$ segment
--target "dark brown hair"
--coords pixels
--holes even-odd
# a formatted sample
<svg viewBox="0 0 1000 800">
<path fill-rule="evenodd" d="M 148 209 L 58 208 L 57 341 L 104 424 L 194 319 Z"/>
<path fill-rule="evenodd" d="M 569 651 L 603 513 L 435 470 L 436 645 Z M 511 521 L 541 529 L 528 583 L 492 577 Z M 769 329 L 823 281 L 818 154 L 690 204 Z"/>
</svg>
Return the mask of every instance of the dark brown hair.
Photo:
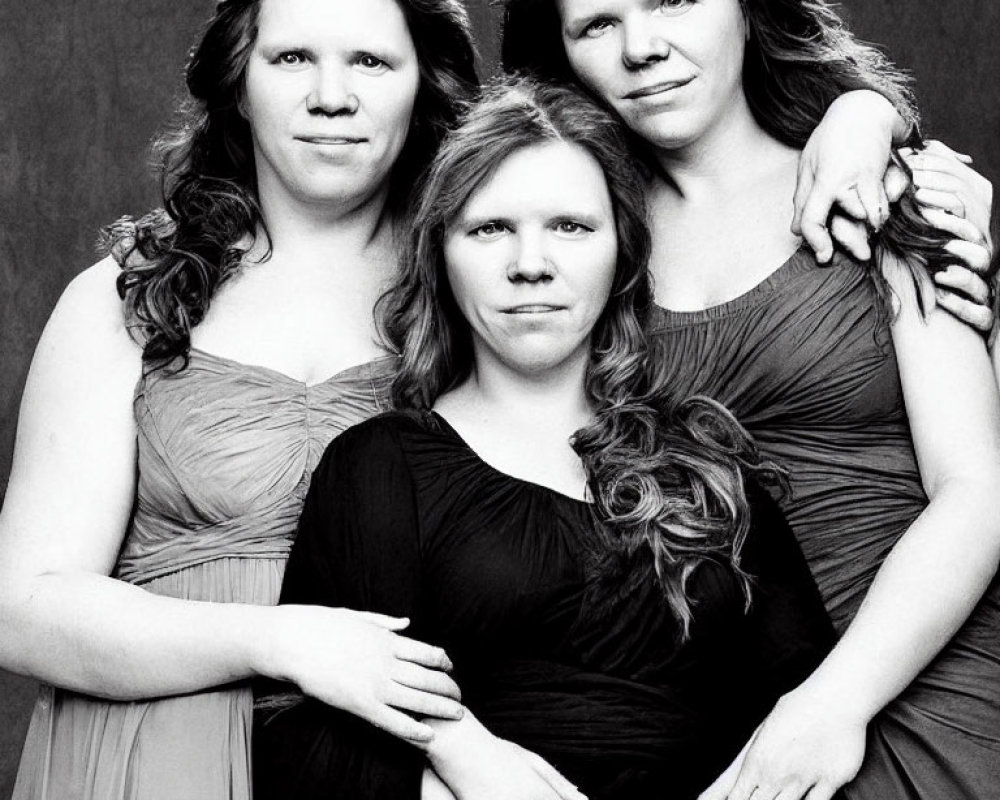
<svg viewBox="0 0 1000 800">
<path fill-rule="evenodd" d="M 647 268 L 650 246 L 642 179 L 625 143 L 625 130 L 613 117 L 574 89 L 513 77 L 494 83 L 444 142 L 424 181 L 398 283 L 381 301 L 385 339 L 401 356 L 401 366 L 392 388 L 397 408 L 424 410 L 468 376 L 474 362 L 469 330 L 448 285 L 444 256 L 445 232 L 472 196 L 511 152 L 555 141 L 583 147 L 602 168 L 612 202 L 618 242 L 616 268 L 609 300 L 593 331 L 585 388 L 596 413 L 594 423 L 575 433 L 573 445 L 586 467 L 590 489 L 608 530 L 603 565 L 644 552 L 686 637 L 693 617 L 686 584 L 696 568 L 709 559 L 731 567 L 747 591 L 746 576 L 739 570 L 739 553 L 749 526 L 749 508 L 743 480 L 746 475 L 773 476 L 743 429 L 725 408 L 705 398 L 691 398 L 664 411 L 642 401 L 648 382 L 647 316 L 652 307 L 652 288 Z"/>
<path fill-rule="evenodd" d="M 216 289 L 238 270 L 248 242 L 266 230 L 259 205 L 250 126 L 239 110 L 246 70 L 257 32 L 261 0 L 222 0 L 190 57 L 185 76 L 190 97 L 180 108 L 178 124 L 155 142 L 164 207 L 134 223 L 126 218 L 108 229 L 105 236 L 123 268 L 118 284 L 133 335 L 143 344 L 146 361 L 158 366 L 188 353 L 191 329 L 204 318 Z M 411 188 L 432 157 L 443 134 L 455 120 L 462 100 L 471 96 L 478 84 L 474 65 L 475 57 L 467 15 L 460 0 L 396 0 L 403 12 L 417 52 L 420 81 L 408 136 L 390 177 L 390 210 L 400 214 L 408 208 Z"/>
<path fill-rule="evenodd" d="M 802 148 L 834 99 L 849 90 L 872 89 L 890 100 L 911 129 L 910 145 L 919 145 L 918 118 L 908 76 L 895 66 L 874 46 L 860 41 L 847 29 L 833 5 L 826 0 L 738 0 L 749 29 L 742 74 L 743 88 L 750 108 L 759 125 L 776 139 L 792 147 Z M 530 74 L 542 79 L 579 83 L 569 64 L 562 38 L 562 28 L 555 0 L 505 0 L 502 60 L 505 69 Z M 908 267 L 920 300 L 920 282 L 954 260 L 943 247 L 951 237 L 930 226 L 919 214 L 911 186 L 894 208 L 889 221 L 874 238 L 874 264 L 889 254 L 902 260 Z M 885 312 L 890 313 L 889 290 L 880 270 L 871 270 Z M 649 164 L 645 143 L 633 136 L 630 142 L 637 157 Z"/>
</svg>

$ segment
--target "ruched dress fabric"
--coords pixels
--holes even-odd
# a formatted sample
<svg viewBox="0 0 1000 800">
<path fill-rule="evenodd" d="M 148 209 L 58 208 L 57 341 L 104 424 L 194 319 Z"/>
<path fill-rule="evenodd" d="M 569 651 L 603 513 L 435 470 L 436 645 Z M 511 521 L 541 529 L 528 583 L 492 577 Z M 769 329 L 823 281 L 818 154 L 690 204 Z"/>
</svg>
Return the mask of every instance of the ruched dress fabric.
<svg viewBox="0 0 1000 800">
<path fill-rule="evenodd" d="M 886 555 L 926 505 L 904 405 L 896 359 L 885 317 L 878 312 L 874 283 L 865 268 L 843 257 L 824 268 L 803 248 L 753 290 L 728 303 L 697 312 L 658 311 L 653 340 L 660 379 L 677 397 L 705 393 L 728 406 L 755 438 L 763 452 L 787 467 L 792 491 L 780 503 L 806 557 L 838 632 L 847 628 Z M 996 579 L 954 640 L 870 726 L 867 756 L 860 775 L 843 791 L 848 800 L 981 800 L 1000 797 L 1000 583 Z"/>
<path fill-rule="evenodd" d="M 388 358 L 350 368 L 321 383 L 309 386 L 280 373 L 192 349 L 188 366 L 180 371 L 156 370 L 145 375 L 137 385 L 133 406 L 138 429 L 138 482 L 135 512 L 114 574 L 155 594 L 200 601 L 275 604 L 310 475 L 328 443 L 341 431 L 385 409 L 396 359 Z M 252 723 L 252 693 L 247 682 L 193 694 L 141 702 L 107 702 L 43 685 L 31 720 L 13 800 L 248 800 L 252 797 L 249 754 Z"/>
<path fill-rule="evenodd" d="M 761 489 L 754 493 L 752 527 L 744 548 L 743 567 L 754 576 L 751 612 L 733 572 L 715 562 L 699 566 L 689 582 L 696 617 L 689 642 L 677 645 L 677 624 L 654 577 L 648 550 L 612 568 L 599 568 L 602 533 L 591 505 L 498 471 L 481 460 L 438 415 L 392 413 L 361 424 L 334 441 L 315 474 L 285 578 L 281 602 L 347 606 L 411 618 L 410 636 L 442 645 L 451 656 L 465 705 L 495 734 L 529 748 L 549 760 L 593 800 L 693 800 L 738 751 L 773 701 L 808 674 L 828 651 L 835 635 L 800 550 L 775 504 Z M 256 800 L 340 798 L 419 800 L 424 753 L 344 713 L 307 700 L 278 712 L 259 712 L 254 745 Z"/>
</svg>

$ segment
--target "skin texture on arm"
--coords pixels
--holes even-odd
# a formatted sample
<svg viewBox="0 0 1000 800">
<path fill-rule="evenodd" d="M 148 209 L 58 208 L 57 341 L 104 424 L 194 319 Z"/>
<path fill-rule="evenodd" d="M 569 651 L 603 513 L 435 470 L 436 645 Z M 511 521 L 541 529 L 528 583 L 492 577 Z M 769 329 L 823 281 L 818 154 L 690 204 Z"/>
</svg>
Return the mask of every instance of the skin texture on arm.
<svg viewBox="0 0 1000 800">
<path fill-rule="evenodd" d="M 994 498 L 1000 475 L 1000 400 L 985 346 L 976 332 L 935 306 L 922 318 L 911 281 L 901 265 L 889 264 L 885 272 L 901 306 L 891 329 L 917 457 L 929 504 L 901 538 L 880 569 L 854 621 L 825 662 L 799 688 L 785 695 L 731 768 L 702 796 L 702 800 L 745 800 L 755 789 L 767 796 L 826 800 L 859 770 L 864 750 L 865 727 L 872 717 L 910 683 L 963 624 L 994 575 L 1000 555 L 1000 511 Z"/>
<path fill-rule="evenodd" d="M 197 605 L 155 597 L 137 588 L 109 578 L 128 522 L 136 484 L 136 432 L 132 412 L 132 394 L 141 369 L 140 351 L 127 335 L 114 285 L 118 266 L 108 258 L 78 277 L 65 291 L 40 340 L 24 393 L 10 484 L 0 526 L 0 590 L 4 667 L 62 686 L 100 696 L 128 698 L 193 690 L 251 673 L 250 654 L 239 647 L 239 631 L 249 632 L 236 607 L 219 614 L 196 614 Z M 233 644 L 225 659 L 209 659 L 208 650 L 226 651 L 224 641 Z"/>
<path fill-rule="evenodd" d="M 382 664 L 394 663 L 405 621 L 337 609 L 283 608 L 189 601 L 159 596 L 111 577 L 135 498 L 137 442 L 131 400 L 142 367 L 139 349 L 127 334 L 114 284 L 119 266 L 108 258 L 78 277 L 64 293 L 40 341 L 25 390 L 14 463 L 0 531 L 0 666 L 58 686 L 105 698 L 126 700 L 191 692 L 259 674 L 295 681 L 328 702 L 369 689 Z M 415 643 L 418 660 L 443 666 L 447 660 L 439 649 Z M 379 714 L 387 708 L 377 701 L 358 713 Z"/>
</svg>

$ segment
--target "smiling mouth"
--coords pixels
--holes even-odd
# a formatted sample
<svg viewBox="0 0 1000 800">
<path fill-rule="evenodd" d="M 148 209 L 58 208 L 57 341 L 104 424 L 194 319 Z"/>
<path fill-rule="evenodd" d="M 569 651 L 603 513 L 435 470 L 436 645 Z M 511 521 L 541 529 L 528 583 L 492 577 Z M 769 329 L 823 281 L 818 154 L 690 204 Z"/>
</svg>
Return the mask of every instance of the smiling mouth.
<svg viewBox="0 0 1000 800">
<path fill-rule="evenodd" d="M 525 304 L 501 310 L 502 313 L 514 315 L 521 314 L 539 314 L 555 312 L 565 310 L 564 306 L 545 304 Z"/>
<path fill-rule="evenodd" d="M 624 99 L 629 100 L 639 99 L 659 95 L 668 92 L 686 85 L 692 81 L 694 77 L 690 77 L 678 80 L 666 81 L 637 89 L 624 95 Z"/>
</svg>

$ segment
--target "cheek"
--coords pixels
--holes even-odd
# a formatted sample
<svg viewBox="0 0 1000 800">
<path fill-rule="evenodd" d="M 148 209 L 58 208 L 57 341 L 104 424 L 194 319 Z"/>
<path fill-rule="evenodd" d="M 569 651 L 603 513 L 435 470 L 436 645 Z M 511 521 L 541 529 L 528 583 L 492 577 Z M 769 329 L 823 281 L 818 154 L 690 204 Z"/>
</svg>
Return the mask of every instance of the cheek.
<svg viewBox="0 0 1000 800">
<path fill-rule="evenodd" d="M 585 289 L 599 313 L 606 303 L 611 291 L 615 276 L 618 252 L 616 237 L 610 236 L 599 243 L 594 243 L 594 247 L 589 252 L 589 267 Z"/>
<path fill-rule="evenodd" d="M 379 98 L 379 119 L 383 134 L 394 143 L 397 148 L 401 148 L 409 132 L 416 99 L 417 85 L 416 80 L 408 81 L 401 80 L 391 85 L 386 87 Z"/>
<path fill-rule="evenodd" d="M 577 42 L 569 43 L 564 40 L 564 45 L 571 70 L 582 83 L 607 102 L 610 94 L 608 86 L 613 76 L 610 59 L 611 55 L 609 47 L 598 41 L 590 42 Z"/>
</svg>

